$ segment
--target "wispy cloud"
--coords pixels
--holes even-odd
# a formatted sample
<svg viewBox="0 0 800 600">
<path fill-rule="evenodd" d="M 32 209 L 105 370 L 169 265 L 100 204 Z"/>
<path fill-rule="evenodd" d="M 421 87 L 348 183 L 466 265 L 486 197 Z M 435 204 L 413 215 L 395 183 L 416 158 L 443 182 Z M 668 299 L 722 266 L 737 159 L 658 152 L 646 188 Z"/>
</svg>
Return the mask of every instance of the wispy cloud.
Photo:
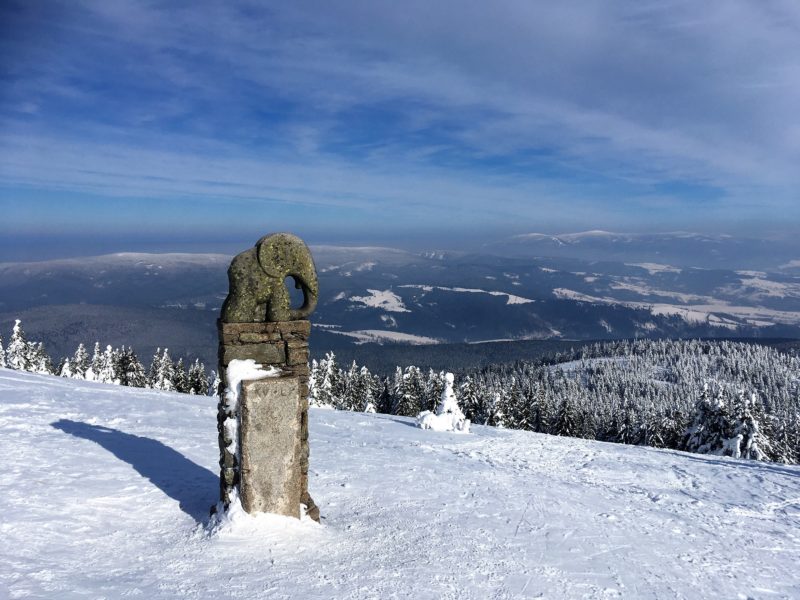
<svg viewBox="0 0 800 600">
<path fill-rule="evenodd" d="M 196 197 L 296 205 L 305 217 L 315 205 L 379 215 L 418 210 L 419 219 L 442 218 L 459 210 L 512 228 L 577 220 L 577 210 L 587 225 L 651 227 L 654 214 L 671 227 L 721 219 L 730 225 L 758 213 L 764 225 L 796 226 L 800 217 L 800 128 L 795 114 L 800 101 L 800 8 L 793 1 L 701 3 L 683 1 L 539 4 L 521 1 L 478 4 L 417 2 L 261 3 L 151 3 L 119 0 L 100 2 L 5 3 L 3 9 L 0 171 L 6 202 L 19 189 L 84 191 L 100 195 L 159 198 L 173 203 Z"/>
</svg>

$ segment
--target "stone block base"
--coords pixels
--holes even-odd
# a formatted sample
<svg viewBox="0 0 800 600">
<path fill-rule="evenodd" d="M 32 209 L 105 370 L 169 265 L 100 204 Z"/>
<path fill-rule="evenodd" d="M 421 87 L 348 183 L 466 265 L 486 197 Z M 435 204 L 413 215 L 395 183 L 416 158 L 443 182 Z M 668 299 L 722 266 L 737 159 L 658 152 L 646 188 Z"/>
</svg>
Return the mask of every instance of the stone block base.
<svg viewBox="0 0 800 600">
<path fill-rule="evenodd" d="M 219 343 L 219 371 L 222 384 L 218 392 L 221 396 L 227 384 L 225 380 L 225 369 L 232 359 L 253 359 L 264 366 L 277 366 L 287 374 L 296 376 L 299 388 L 300 416 L 300 457 L 301 503 L 306 505 L 308 515 L 319 522 L 319 510 L 308 492 L 308 471 L 309 457 L 308 434 L 308 339 L 312 325 L 306 320 L 266 323 L 226 323 L 218 321 Z M 221 499 L 227 506 L 230 490 L 240 483 L 240 465 L 236 464 L 236 459 L 224 450 L 231 440 L 225 440 L 224 421 L 228 416 L 221 401 L 218 414 L 221 478 Z"/>
<path fill-rule="evenodd" d="M 242 382 L 240 401 L 240 496 L 243 508 L 247 513 L 266 512 L 299 518 L 302 493 L 301 453 L 301 403 L 299 381 L 296 376 L 289 376 Z"/>
</svg>

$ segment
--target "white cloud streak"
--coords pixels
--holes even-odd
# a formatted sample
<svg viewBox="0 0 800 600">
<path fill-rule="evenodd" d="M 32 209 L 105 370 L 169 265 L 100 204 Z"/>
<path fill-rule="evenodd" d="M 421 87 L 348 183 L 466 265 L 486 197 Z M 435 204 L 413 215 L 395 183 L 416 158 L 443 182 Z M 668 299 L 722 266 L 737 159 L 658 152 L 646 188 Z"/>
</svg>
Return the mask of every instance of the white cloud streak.
<svg viewBox="0 0 800 600">
<path fill-rule="evenodd" d="M 15 68 L 20 76 L 6 94 L 1 175 L 6 184 L 85 190 L 98 193 L 173 197 L 193 194 L 358 208 L 407 202 L 449 208 L 491 206 L 510 216 L 529 216 L 565 205 L 586 209 L 588 215 L 613 212 L 615 185 L 636 207 L 682 206 L 681 195 L 646 188 L 678 181 L 721 190 L 713 214 L 760 203 L 777 213 L 799 198 L 800 131 L 795 114 L 800 101 L 800 11 L 796 2 L 568 2 L 549 5 L 507 1 L 487 5 L 440 2 L 279 3 L 266 10 L 261 3 L 212 3 L 172 6 L 121 0 L 60 5 L 69 18 L 55 17 L 56 10 L 25 14 L 34 26 L 59 33 L 37 47 L 11 48 L 24 57 Z M 58 103 L 84 107 L 83 124 L 48 119 L 46 107 Z M 105 100 L 92 87 L 106 76 L 131 87 Z M 114 134 L 101 141 L 86 134 L 102 135 L 105 127 Z M 103 124 L 91 115 L 93 106 L 101 108 Z"/>
</svg>

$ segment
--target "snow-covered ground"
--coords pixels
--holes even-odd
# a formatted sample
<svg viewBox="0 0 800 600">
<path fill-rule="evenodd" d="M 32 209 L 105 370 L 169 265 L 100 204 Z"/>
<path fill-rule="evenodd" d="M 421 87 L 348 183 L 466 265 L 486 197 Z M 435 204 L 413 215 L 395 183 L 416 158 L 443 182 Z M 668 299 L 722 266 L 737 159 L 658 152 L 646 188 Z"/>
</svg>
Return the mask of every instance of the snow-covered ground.
<svg viewBox="0 0 800 600">
<path fill-rule="evenodd" d="M 434 344 L 441 343 L 438 339 L 429 337 L 388 330 L 368 330 L 342 331 L 330 328 L 329 332 L 354 338 L 357 340 L 356 344 L 373 343 L 381 344 L 385 342 L 390 343 L 401 343 L 413 345 Z M 396 326 L 396 321 L 392 326 Z"/>
<path fill-rule="evenodd" d="M 311 410 L 311 491 L 325 518 L 322 524 L 277 517 L 249 519 L 214 534 L 206 530 L 207 511 L 218 495 L 215 399 L 87 383 L 0 369 L 0 534 L 0 597 L 84 598 L 136 596 L 144 598 L 604 598 L 800 598 L 800 468 L 476 427 L 467 435 L 423 431 L 410 420 L 391 416 Z"/>
<path fill-rule="evenodd" d="M 410 312 L 405 306 L 402 299 L 396 294 L 390 290 L 381 290 L 367 289 L 369 296 L 354 296 L 350 298 L 351 301 L 363 304 L 366 306 L 380 309 L 391 312 Z"/>
</svg>

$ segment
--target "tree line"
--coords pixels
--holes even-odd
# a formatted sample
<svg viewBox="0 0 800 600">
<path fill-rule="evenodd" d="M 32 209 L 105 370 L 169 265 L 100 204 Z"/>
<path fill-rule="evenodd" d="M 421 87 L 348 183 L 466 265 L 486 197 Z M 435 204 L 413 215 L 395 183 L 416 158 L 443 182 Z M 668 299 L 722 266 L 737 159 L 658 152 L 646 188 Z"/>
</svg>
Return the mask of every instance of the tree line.
<svg viewBox="0 0 800 600">
<path fill-rule="evenodd" d="M 16 320 L 9 342 L 5 350 L 0 337 L 0 367 L 85 380 L 135 387 L 202 395 L 215 394 L 219 380 L 215 372 L 207 373 L 203 364 L 198 359 L 186 367 L 183 358 L 172 359 L 167 349 L 158 349 L 152 358 L 149 369 L 142 364 L 132 348 L 113 348 L 107 345 L 104 351 L 96 341 L 91 356 L 81 342 L 72 356 L 63 358 L 54 366 L 42 343 L 28 341 L 20 321 Z"/>
<path fill-rule="evenodd" d="M 457 393 L 459 405 L 473 423 L 566 436 L 796 464 L 800 462 L 800 359 L 795 353 L 782 353 L 772 348 L 729 341 L 636 340 L 595 344 L 547 358 L 464 371 L 458 374 Z M 397 368 L 392 377 L 380 377 L 353 362 L 349 369 L 340 368 L 332 352 L 320 361 L 312 361 L 310 377 L 310 404 L 346 410 L 369 410 L 411 417 L 425 410 L 433 410 L 443 387 L 444 372 L 423 371 L 416 367 Z"/>
<path fill-rule="evenodd" d="M 542 359 L 465 370 L 457 374 L 456 397 L 466 417 L 474 423 L 557 435 L 796 464 L 800 463 L 800 357 L 797 352 L 781 352 L 773 348 L 730 341 L 637 340 L 597 343 Z M 42 344 L 27 341 L 21 323 L 17 321 L 5 350 L 0 338 L 0 367 L 129 386 L 214 396 L 220 382 L 214 370 L 209 375 L 198 359 L 187 368 L 182 358 L 173 361 L 167 349 L 156 351 L 147 370 L 131 348 L 112 349 L 95 343 L 91 358 L 82 343 L 73 354 L 54 367 Z M 392 376 L 380 376 L 353 362 L 347 369 L 341 368 L 332 352 L 310 365 L 309 404 L 342 410 L 376 412 L 414 417 L 426 410 L 435 411 L 445 385 L 445 373 L 411 366 L 396 368 Z"/>
</svg>

